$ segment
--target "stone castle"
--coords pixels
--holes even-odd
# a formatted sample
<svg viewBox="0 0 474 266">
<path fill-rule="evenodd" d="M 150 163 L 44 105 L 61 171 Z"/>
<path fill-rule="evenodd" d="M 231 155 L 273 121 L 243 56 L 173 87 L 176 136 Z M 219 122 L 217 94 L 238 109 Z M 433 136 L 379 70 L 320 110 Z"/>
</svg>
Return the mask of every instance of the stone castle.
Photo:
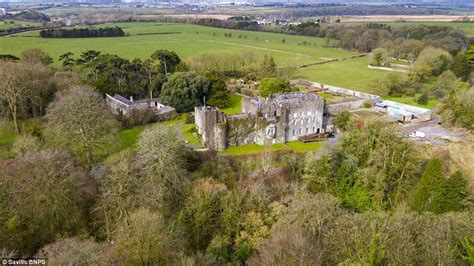
<svg viewBox="0 0 474 266">
<path fill-rule="evenodd" d="M 325 126 L 323 122 L 324 104 L 324 99 L 318 95 L 305 92 L 294 92 L 290 93 L 273 95 L 266 99 L 259 97 L 242 98 L 242 113 L 235 115 L 226 115 L 216 108 L 207 106 L 195 107 L 195 121 L 203 146 L 210 149 L 219 150 L 224 150 L 230 145 L 240 145 L 254 143 L 262 145 L 267 145 L 277 143 L 285 143 L 289 141 L 294 141 L 303 136 L 325 132 Z"/>
</svg>

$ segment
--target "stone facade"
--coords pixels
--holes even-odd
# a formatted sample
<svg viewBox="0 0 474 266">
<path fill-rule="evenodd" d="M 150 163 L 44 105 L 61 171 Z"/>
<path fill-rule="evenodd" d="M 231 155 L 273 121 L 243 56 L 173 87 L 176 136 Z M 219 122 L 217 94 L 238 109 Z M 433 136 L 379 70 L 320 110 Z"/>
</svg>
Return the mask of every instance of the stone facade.
<svg viewBox="0 0 474 266">
<path fill-rule="evenodd" d="M 210 107 L 196 107 L 195 112 L 195 119 L 198 130 L 202 137 L 202 144 L 206 147 L 212 149 L 221 150 L 225 149 L 228 145 L 239 145 L 253 143 L 263 145 L 277 143 L 283 143 L 298 140 L 299 137 L 312 134 L 325 132 L 323 121 L 324 103 L 324 99 L 317 95 L 305 92 L 292 92 L 292 93 L 273 95 L 266 99 L 259 97 L 242 98 L 242 114 L 226 116 L 216 108 Z"/>
</svg>

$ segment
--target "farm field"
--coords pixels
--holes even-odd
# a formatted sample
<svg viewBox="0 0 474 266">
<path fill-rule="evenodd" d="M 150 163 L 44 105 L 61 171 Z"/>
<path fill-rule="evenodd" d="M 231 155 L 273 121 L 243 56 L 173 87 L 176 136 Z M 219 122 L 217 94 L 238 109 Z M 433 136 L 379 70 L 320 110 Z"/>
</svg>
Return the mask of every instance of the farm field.
<svg viewBox="0 0 474 266">
<path fill-rule="evenodd" d="M 342 58 L 354 55 L 357 53 L 336 49 L 323 47 L 326 40 L 321 38 L 236 30 L 206 27 L 197 25 L 148 22 L 134 22 L 130 23 L 103 24 L 105 26 L 121 26 L 129 36 L 123 37 L 101 38 L 65 39 L 44 39 L 39 37 L 37 32 L 27 32 L 0 38 L 0 50 L 4 54 L 20 55 L 22 51 L 33 48 L 39 48 L 50 54 L 56 60 L 55 64 L 59 66 L 58 57 L 67 52 L 73 52 L 76 56 L 89 49 L 99 50 L 105 53 L 115 54 L 127 58 L 147 58 L 157 49 L 167 49 L 177 52 L 183 60 L 205 53 L 231 54 L 233 53 L 252 52 L 259 55 L 272 55 L 279 66 L 298 66 L 311 63 L 324 61 L 330 58 Z M 363 57 L 343 61 L 339 61 L 302 68 L 296 72 L 296 77 L 366 92 L 371 92 L 370 84 L 376 79 L 389 73 L 385 71 L 368 69 L 368 58 Z M 405 103 L 416 104 L 410 97 L 399 99 Z M 223 111 L 231 114 L 240 111 L 240 107 Z M 224 34 L 231 34 L 232 37 L 225 37 Z M 311 45 L 302 45 L 303 41 Z M 232 100 L 240 100 L 236 98 Z"/>
<path fill-rule="evenodd" d="M 42 24 L 38 22 L 23 21 L 17 20 L 5 19 L 7 20 L 0 20 L 0 30 L 4 30 L 14 28 L 20 27 L 35 26 L 39 26 Z"/>
<path fill-rule="evenodd" d="M 109 38 L 57 39 L 43 39 L 38 36 L 38 32 L 23 33 L 0 39 L 0 50 L 4 53 L 19 55 L 24 50 L 34 48 L 43 49 L 57 60 L 60 55 L 70 51 L 77 55 L 84 51 L 91 49 L 99 50 L 105 53 L 116 54 L 129 59 L 137 58 L 148 58 L 156 49 L 166 49 L 176 51 L 183 59 L 205 53 L 233 53 L 247 51 L 252 51 L 260 55 L 271 54 L 280 65 L 298 65 L 322 61 L 326 58 L 341 58 L 356 54 L 351 52 L 342 50 L 322 47 L 324 43 L 324 39 L 314 37 L 294 36 L 270 33 L 254 32 L 205 27 L 197 25 L 183 24 L 165 24 L 153 22 L 130 23 L 105 24 L 102 26 L 120 26 L 130 36 Z M 304 42 L 312 44 L 305 46 L 299 44 Z M 232 34 L 232 37 L 225 37 L 224 34 Z M 286 43 L 281 43 L 284 38 Z"/>
</svg>

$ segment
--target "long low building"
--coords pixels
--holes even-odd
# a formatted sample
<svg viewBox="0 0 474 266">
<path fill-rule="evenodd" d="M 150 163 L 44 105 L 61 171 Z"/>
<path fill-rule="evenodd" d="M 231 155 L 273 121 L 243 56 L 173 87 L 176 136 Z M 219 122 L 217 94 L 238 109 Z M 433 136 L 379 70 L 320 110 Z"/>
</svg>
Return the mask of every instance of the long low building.
<svg viewBox="0 0 474 266">
<path fill-rule="evenodd" d="M 431 119 L 432 113 L 430 109 L 423 108 L 404 104 L 388 100 L 383 100 L 381 99 L 376 102 L 376 106 L 385 109 L 390 117 L 394 118 L 402 122 L 408 122 L 414 119 L 418 119 L 418 121 L 427 121 Z"/>
<path fill-rule="evenodd" d="M 176 116 L 176 112 L 175 108 L 161 104 L 159 98 L 155 98 L 138 100 L 134 101 L 133 96 L 128 99 L 118 94 L 114 94 L 113 96 L 106 94 L 106 101 L 111 111 L 116 114 L 121 115 L 127 116 L 134 110 L 144 110 L 148 109 L 153 111 L 161 119 L 167 119 Z"/>
</svg>

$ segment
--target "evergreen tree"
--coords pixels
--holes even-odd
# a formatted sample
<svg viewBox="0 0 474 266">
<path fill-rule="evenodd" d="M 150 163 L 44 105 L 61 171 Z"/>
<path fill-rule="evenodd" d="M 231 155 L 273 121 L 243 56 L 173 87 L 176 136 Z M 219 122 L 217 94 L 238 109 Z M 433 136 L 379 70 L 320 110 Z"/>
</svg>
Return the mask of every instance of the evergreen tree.
<svg viewBox="0 0 474 266">
<path fill-rule="evenodd" d="M 471 71 L 472 70 L 470 64 L 469 65 L 469 60 L 466 54 L 462 53 L 458 53 L 454 58 L 453 61 L 453 65 L 452 63 L 451 69 L 457 77 L 461 78 L 463 81 L 467 81 L 469 79 Z"/>
<path fill-rule="evenodd" d="M 207 103 L 212 106 L 214 106 L 220 108 L 225 108 L 230 106 L 231 104 L 230 97 L 230 93 L 224 81 L 218 76 L 214 74 L 210 74 L 205 77 L 209 80 L 210 88 L 211 89 L 209 99 Z"/>
<path fill-rule="evenodd" d="M 195 107 L 203 104 L 204 97 L 208 99 L 210 92 L 209 85 L 209 81 L 205 78 L 193 72 L 177 72 L 171 75 L 170 74 L 168 81 L 164 84 L 160 93 L 160 98 L 163 104 L 175 107 L 178 112 L 185 112 L 192 111 Z"/>
<path fill-rule="evenodd" d="M 444 193 L 445 186 L 443 169 L 441 161 L 437 159 L 432 159 L 428 164 L 416 188 L 415 193 L 411 201 L 411 208 L 419 212 L 430 211 L 436 213 L 441 213 L 443 210 L 443 206 L 442 197 Z"/>
<path fill-rule="evenodd" d="M 445 187 L 444 192 L 442 198 L 443 202 L 442 207 L 443 212 L 454 211 L 459 211 L 463 209 L 464 205 L 464 200 L 467 196 L 468 193 L 467 188 L 468 184 L 462 173 L 460 171 L 456 171 L 445 183 Z"/>
<path fill-rule="evenodd" d="M 263 78 L 274 77 L 277 75 L 277 67 L 275 62 L 272 56 L 269 56 L 265 55 L 261 66 L 261 74 Z"/>
</svg>

